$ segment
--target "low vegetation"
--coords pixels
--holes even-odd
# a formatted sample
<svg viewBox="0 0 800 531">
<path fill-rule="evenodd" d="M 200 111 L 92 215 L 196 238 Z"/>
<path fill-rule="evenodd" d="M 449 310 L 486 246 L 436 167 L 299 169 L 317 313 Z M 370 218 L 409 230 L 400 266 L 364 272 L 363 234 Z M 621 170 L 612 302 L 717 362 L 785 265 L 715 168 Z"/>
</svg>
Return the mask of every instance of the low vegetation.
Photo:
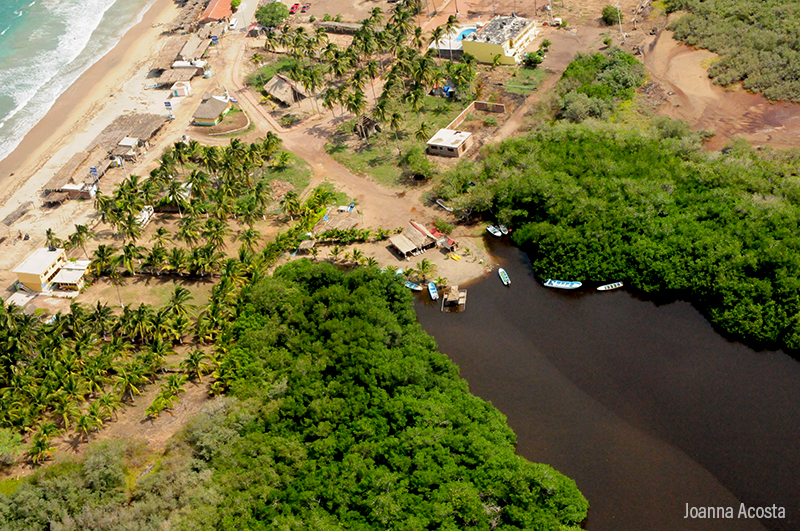
<svg viewBox="0 0 800 531">
<path fill-rule="evenodd" d="M 515 436 L 495 407 L 471 395 L 457 370 L 416 322 L 410 295 L 396 275 L 370 267 L 343 272 L 330 265 L 296 261 L 245 289 L 235 317 L 226 328 L 226 353 L 221 357 L 217 380 L 231 396 L 217 400 L 176 439 L 155 466 L 146 468 L 136 448 L 118 443 L 95 446 L 82 462 L 68 462 L 41 471 L 9 495 L 0 495 L 0 527 L 11 531 L 121 529 L 227 530 L 273 528 L 388 529 L 575 529 L 586 517 L 588 505 L 572 481 L 546 465 L 532 463 L 514 454 Z"/>
<path fill-rule="evenodd" d="M 763 93 L 768 99 L 800 102 L 800 75 L 797 71 L 798 41 L 797 26 L 800 16 L 795 3 L 782 0 L 728 0 L 724 2 L 708 2 L 700 0 L 666 0 L 668 9 L 674 11 L 682 10 L 690 12 L 671 24 L 675 38 L 691 46 L 705 48 L 717 54 L 721 57 L 710 66 L 709 73 L 716 83 L 726 86 L 739 82 L 749 91 Z"/>
<path fill-rule="evenodd" d="M 557 90 L 560 96 L 558 103 L 558 117 L 574 122 L 580 122 L 588 118 L 604 119 L 609 117 L 621 102 L 632 100 L 636 90 L 645 82 L 645 71 L 643 65 L 637 61 L 635 57 L 615 47 L 601 53 L 585 54 L 578 54 L 566 69 L 558 83 Z"/>
</svg>

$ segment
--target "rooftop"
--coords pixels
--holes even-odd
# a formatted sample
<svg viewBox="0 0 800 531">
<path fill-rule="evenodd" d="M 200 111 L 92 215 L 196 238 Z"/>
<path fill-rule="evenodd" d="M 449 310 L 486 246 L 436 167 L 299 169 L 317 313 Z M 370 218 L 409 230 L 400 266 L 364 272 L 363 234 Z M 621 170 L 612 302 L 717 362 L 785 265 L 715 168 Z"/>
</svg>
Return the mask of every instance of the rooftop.
<svg viewBox="0 0 800 531">
<path fill-rule="evenodd" d="M 230 0 L 211 0 L 205 10 L 200 17 L 201 22 L 227 19 L 232 13 Z"/>
<path fill-rule="evenodd" d="M 214 96 L 203 100 L 194 115 L 194 119 L 207 120 L 212 120 L 216 119 L 231 105 L 230 101 L 219 96 Z"/>
<path fill-rule="evenodd" d="M 125 137 L 131 137 L 143 140 L 148 140 L 157 133 L 166 122 L 167 118 L 163 116 L 155 114 L 139 113 L 130 114 L 119 116 L 100 133 L 91 144 L 92 149 L 97 146 L 101 146 L 106 152 L 110 152 L 114 150 Z"/>
<path fill-rule="evenodd" d="M 490 43 L 500 45 L 504 44 L 508 40 L 513 39 L 520 35 L 529 25 L 533 24 L 533 20 L 514 16 L 497 16 L 476 32 L 464 37 L 463 41 L 469 41 Z"/>
<path fill-rule="evenodd" d="M 427 144 L 428 145 L 444 146 L 447 147 L 456 148 L 463 144 L 472 134 L 469 132 L 446 129 L 440 129 Z"/>
<path fill-rule="evenodd" d="M 13 270 L 14 273 L 41 275 L 56 261 L 66 252 L 63 248 L 56 248 L 52 251 L 46 247 L 37 249 Z"/>
</svg>

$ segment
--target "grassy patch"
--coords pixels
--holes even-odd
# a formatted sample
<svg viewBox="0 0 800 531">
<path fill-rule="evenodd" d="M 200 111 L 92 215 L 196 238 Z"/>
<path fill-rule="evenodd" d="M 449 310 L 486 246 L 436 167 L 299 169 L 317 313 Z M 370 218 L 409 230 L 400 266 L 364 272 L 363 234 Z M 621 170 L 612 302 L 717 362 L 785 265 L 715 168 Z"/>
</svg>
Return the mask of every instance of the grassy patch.
<svg viewBox="0 0 800 531">
<path fill-rule="evenodd" d="M 429 136 L 448 125 L 462 110 L 468 103 L 427 96 L 418 117 L 407 105 L 398 110 L 403 117 L 401 128 L 397 136 L 387 123 L 381 123 L 382 131 L 370 137 L 368 145 L 353 133 L 354 121 L 349 121 L 342 125 L 331 141 L 326 146 L 326 151 L 336 160 L 358 174 L 366 175 L 387 186 L 400 186 L 403 181 L 404 172 L 401 162 L 402 156 L 415 146 L 424 148 L 426 142 L 415 139 L 415 133 L 419 127 L 420 122 L 426 123 Z"/>
<path fill-rule="evenodd" d="M 536 90 L 542 83 L 547 75 L 543 68 L 539 68 L 519 67 L 514 77 L 510 78 L 504 87 L 508 92 L 519 94 L 529 94 Z"/>
<path fill-rule="evenodd" d="M 284 73 L 290 70 L 296 62 L 293 58 L 282 56 L 267 64 L 263 65 L 245 78 L 245 81 L 247 85 L 255 88 L 258 92 L 262 92 L 263 85 L 277 73 Z"/>
<path fill-rule="evenodd" d="M 274 167 L 264 167 L 257 176 L 271 182 L 276 179 L 291 183 L 298 194 L 302 192 L 309 185 L 311 176 L 311 169 L 307 163 L 302 159 L 289 152 L 289 162 L 284 168 Z"/>
<path fill-rule="evenodd" d="M 10 478 L 0 481 L 0 494 L 7 496 L 14 494 L 22 483 L 24 479 L 14 478 Z"/>
</svg>

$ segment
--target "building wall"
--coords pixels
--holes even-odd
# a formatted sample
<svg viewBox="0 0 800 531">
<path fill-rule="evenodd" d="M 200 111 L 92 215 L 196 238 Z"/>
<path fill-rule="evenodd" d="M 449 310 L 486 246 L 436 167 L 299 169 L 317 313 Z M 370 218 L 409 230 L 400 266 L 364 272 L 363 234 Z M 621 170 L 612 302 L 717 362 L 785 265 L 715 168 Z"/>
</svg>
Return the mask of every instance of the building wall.
<svg viewBox="0 0 800 531">
<path fill-rule="evenodd" d="M 45 272 L 41 275 L 26 273 L 17 273 L 17 279 L 29 289 L 38 292 L 47 291 L 49 282 L 56 274 L 60 268 L 65 262 L 64 257 L 66 254 L 62 252 L 51 264 Z"/>
<path fill-rule="evenodd" d="M 472 144 L 472 136 L 469 136 L 461 145 L 456 148 L 450 148 L 447 146 L 442 146 L 432 145 L 428 146 L 428 154 L 447 157 L 460 157 Z"/>
</svg>

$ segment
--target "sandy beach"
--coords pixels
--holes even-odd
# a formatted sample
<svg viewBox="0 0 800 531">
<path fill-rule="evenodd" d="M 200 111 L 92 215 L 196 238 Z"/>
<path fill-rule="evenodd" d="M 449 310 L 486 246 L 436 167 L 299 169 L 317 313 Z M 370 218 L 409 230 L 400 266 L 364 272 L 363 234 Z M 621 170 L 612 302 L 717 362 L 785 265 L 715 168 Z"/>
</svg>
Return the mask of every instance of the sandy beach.
<svg viewBox="0 0 800 531">
<path fill-rule="evenodd" d="M 11 212 L 22 202 L 35 199 L 26 193 L 21 197 L 17 192 L 63 148 L 71 143 L 75 135 L 85 131 L 90 123 L 105 106 L 109 99 L 115 97 L 135 72 L 141 68 L 154 53 L 156 40 L 162 29 L 151 25 L 171 21 L 178 12 L 177 6 L 170 0 L 156 0 L 137 25 L 131 28 L 114 48 L 93 65 L 69 88 L 58 99 L 51 109 L 29 133 L 11 154 L 0 162 L 0 220 Z"/>
</svg>

